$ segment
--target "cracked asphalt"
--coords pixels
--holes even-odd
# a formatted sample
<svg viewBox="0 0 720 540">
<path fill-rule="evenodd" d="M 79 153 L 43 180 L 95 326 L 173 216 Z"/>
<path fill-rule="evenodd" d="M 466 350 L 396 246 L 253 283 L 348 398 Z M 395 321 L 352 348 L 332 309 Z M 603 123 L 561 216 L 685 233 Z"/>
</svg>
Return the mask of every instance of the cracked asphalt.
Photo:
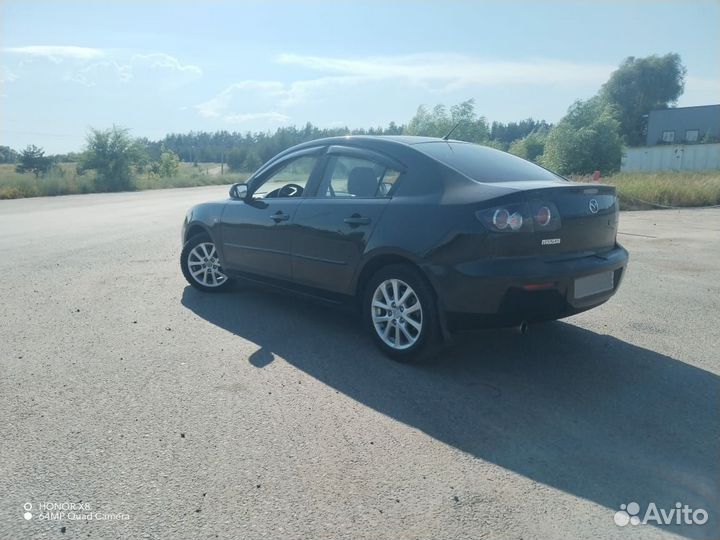
<svg viewBox="0 0 720 540">
<path fill-rule="evenodd" d="M 718 317 L 720 310 L 720 209 L 621 213 L 620 240 L 631 253 L 630 267 L 619 293 L 606 305 L 563 321 L 532 327 L 524 337 L 509 329 L 461 335 L 437 364 L 421 367 L 399 365 L 382 356 L 351 314 L 308 301 L 246 286 L 218 295 L 204 295 L 187 287 L 178 267 L 180 225 L 186 209 L 194 203 L 225 196 L 226 186 L 157 191 L 0 201 L 0 538 L 309 538 L 313 539 L 498 538 L 720 538 L 720 373 Z M 677 502 L 708 511 L 705 525 L 614 525 L 613 514 L 629 502 L 671 510 Z M 42 510 L 71 502 L 81 509 L 54 516 Z M 25 504 L 30 502 L 32 518 L 24 519 Z"/>
</svg>

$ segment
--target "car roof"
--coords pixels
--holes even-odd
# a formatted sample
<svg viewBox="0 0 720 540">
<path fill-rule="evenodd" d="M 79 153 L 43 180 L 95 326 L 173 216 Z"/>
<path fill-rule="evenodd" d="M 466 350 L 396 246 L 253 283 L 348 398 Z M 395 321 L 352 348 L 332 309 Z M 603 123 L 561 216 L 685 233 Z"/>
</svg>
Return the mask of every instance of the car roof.
<svg viewBox="0 0 720 540">
<path fill-rule="evenodd" d="M 447 140 L 436 137 L 415 136 L 405 135 L 385 135 L 381 136 L 363 135 L 348 135 L 344 136 L 340 136 L 321 138 L 301 143 L 286 150 L 295 150 L 315 146 L 337 144 L 339 145 L 351 143 L 360 143 L 367 142 L 372 143 L 385 142 L 411 146 L 423 143 L 440 142 L 465 143 L 465 141 L 459 141 L 451 139 Z"/>
<path fill-rule="evenodd" d="M 381 136 L 369 137 L 367 138 L 384 139 L 389 140 L 408 145 L 413 145 L 422 143 L 433 142 L 451 142 L 444 139 L 436 137 L 419 136 L 401 135 L 393 136 L 392 134 L 387 136 Z"/>
<path fill-rule="evenodd" d="M 393 146 L 397 148 L 398 146 L 409 147 L 426 143 L 454 143 L 471 144 L 464 141 L 459 141 L 451 139 L 447 140 L 437 137 L 433 137 L 402 135 L 385 135 L 381 136 L 365 135 L 347 135 L 316 139 L 298 144 L 283 151 L 273 159 L 301 150 L 317 146 L 334 145 L 345 145 L 356 146 L 361 148 L 376 149 L 386 146 Z M 420 148 L 414 148 L 414 150 L 419 150 L 425 155 Z"/>
</svg>

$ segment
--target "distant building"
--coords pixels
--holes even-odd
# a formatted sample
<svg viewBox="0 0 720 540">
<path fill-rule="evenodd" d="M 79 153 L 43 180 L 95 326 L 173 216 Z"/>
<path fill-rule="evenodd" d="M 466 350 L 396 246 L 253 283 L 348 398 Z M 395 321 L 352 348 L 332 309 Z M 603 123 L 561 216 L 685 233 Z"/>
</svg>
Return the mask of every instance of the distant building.
<svg viewBox="0 0 720 540">
<path fill-rule="evenodd" d="M 646 145 L 651 146 L 667 144 L 694 144 L 704 142 L 720 142 L 720 105 L 706 105 L 702 106 L 663 109 L 650 111 L 648 116 Z"/>
</svg>

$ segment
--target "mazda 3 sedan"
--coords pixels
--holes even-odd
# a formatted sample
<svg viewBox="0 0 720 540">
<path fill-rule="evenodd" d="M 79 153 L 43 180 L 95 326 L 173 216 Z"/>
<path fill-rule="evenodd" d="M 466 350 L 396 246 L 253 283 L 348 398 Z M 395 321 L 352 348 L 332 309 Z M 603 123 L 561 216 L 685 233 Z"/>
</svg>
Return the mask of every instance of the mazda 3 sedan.
<svg viewBox="0 0 720 540">
<path fill-rule="evenodd" d="M 353 136 L 317 140 L 289 148 L 266 163 L 245 183 L 232 185 L 229 199 L 197 205 L 188 211 L 182 231 L 181 271 L 192 286 L 204 292 L 222 291 L 235 279 L 251 280 L 340 303 L 355 302 L 379 347 L 396 360 L 415 361 L 427 358 L 458 329 L 520 325 L 569 316 L 603 304 L 618 290 L 629 256 L 617 242 L 618 204 L 614 186 L 573 183 L 537 165 L 498 150 L 459 141 L 410 136 L 380 137 Z"/>
</svg>

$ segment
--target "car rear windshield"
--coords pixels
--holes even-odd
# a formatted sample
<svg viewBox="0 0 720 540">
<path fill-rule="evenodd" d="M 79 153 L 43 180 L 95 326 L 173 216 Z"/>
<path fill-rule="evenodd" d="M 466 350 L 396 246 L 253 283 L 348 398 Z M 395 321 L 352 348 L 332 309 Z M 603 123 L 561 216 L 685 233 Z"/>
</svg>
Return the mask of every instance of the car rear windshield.
<svg viewBox="0 0 720 540">
<path fill-rule="evenodd" d="M 453 168 L 472 179 L 481 182 L 532 181 L 559 181 L 560 177 L 530 162 L 507 153 L 487 147 L 468 143 L 436 141 L 416 144 L 414 147 L 441 162 Z"/>
</svg>

